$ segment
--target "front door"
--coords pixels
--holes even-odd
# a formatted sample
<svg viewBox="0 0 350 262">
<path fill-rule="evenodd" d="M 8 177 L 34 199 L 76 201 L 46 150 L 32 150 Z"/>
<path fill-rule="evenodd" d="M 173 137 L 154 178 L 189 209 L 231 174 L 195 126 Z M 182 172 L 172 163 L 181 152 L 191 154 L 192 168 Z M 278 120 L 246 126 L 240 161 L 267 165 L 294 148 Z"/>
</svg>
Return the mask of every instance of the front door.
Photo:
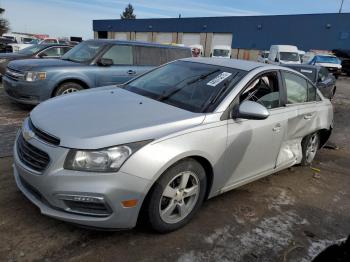
<svg viewBox="0 0 350 262">
<path fill-rule="evenodd" d="M 269 117 L 264 120 L 228 119 L 228 138 L 226 156 L 226 164 L 227 172 L 230 176 L 225 186 L 229 187 L 233 185 L 237 185 L 274 169 L 276 164 L 276 160 L 284 137 L 286 132 L 287 120 L 286 114 L 288 114 L 282 104 L 279 71 L 271 71 L 258 76 L 244 89 L 239 98 L 239 103 L 248 100 L 260 103 L 266 107 L 270 113 Z"/>
<path fill-rule="evenodd" d="M 110 59 L 113 61 L 113 65 L 109 66 L 104 66 L 94 65 L 98 67 L 96 71 L 96 87 L 117 84 L 121 84 L 126 82 L 139 74 L 138 67 L 134 65 L 133 58 L 133 47 L 126 45 L 113 45 L 103 54 L 101 58 L 106 59 Z"/>
</svg>

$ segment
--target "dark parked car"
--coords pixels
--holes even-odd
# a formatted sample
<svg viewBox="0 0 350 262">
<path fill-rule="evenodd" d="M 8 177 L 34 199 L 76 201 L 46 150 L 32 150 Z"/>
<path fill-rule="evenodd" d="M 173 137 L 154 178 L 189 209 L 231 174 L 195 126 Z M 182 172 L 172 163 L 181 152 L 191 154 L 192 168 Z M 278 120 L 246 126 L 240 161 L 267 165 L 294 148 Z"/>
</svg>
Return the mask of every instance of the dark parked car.
<svg viewBox="0 0 350 262">
<path fill-rule="evenodd" d="M 289 65 L 284 65 L 301 73 L 310 79 L 319 89 L 326 98 L 332 99 L 335 94 L 336 90 L 336 81 L 335 76 L 331 73 L 325 68 L 320 66 L 308 65 L 302 64 L 300 65 L 296 64 L 293 64 Z"/>
<path fill-rule="evenodd" d="M 51 44 L 49 45 L 33 45 L 19 51 L 15 53 L 8 53 L 0 54 L 0 78 L 5 74 L 6 68 L 9 62 L 15 60 L 27 59 L 34 58 L 59 58 L 72 48 L 72 46 L 63 44 Z"/>
<path fill-rule="evenodd" d="M 8 38 L 2 37 L 0 37 L 0 53 L 9 53 L 13 51 L 12 46 L 8 44 L 17 43 L 13 40 Z"/>
<path fill-rule="evenodd" d="M 342 72 L 348 74 L 346 75 L 350 76 L 350 49 L 335 49 L 337 50 L 333 50 L 333 52 L 341 61 L 342 68 Z"/>
<path fill-rule="evenodd" d="M 180 58 L 191 57 L 191 49 L 183 47 L 150 43 L 135 42 L 129 41 L 103 40 L 90 40 L 81 43 L 65 54 L 61 59 L 21 60 L 10 62 L 3 78 L 3 83 L 5 91 L 9 97 L 18 102 L 28 104 L 37 104 L 52 97 L 70 93 L 85 89 L 123 83 L 160 65 Z"/>
</svg>

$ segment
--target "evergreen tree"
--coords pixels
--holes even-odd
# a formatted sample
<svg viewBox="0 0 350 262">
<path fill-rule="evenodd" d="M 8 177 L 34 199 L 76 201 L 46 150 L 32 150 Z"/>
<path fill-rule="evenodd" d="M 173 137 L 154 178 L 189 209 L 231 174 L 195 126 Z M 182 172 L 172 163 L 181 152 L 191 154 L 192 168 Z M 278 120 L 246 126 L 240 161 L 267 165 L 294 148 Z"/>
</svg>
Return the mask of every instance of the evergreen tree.
<svg viewBox="0 0 350 262">
<path fill-rule="evenodd" d="M 120 18 L 124 20 L 125 19 L 136 19 L 136 15 L 132 12 L 134 12 L 134 10 L 133 6 L 129 3 L 122 14 L 121 13 Z"/>
</svg>

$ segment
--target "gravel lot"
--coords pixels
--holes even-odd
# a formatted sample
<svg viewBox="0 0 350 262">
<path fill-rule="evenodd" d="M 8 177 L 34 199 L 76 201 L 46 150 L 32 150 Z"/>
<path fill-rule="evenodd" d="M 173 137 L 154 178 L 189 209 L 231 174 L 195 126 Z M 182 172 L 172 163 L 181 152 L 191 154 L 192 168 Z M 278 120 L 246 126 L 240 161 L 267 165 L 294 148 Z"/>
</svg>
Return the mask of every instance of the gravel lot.
<svg viewBox="0 0 350 262">
<path fill-rule="evenodd" d="M 350 78 L 340 78 L 337 83 L 338 89 L 334 102 L 335 108 L 335 129 L 330 142 L 339 146 L 339 150 L 321 149 L 313 166 L 321 171 L 317 174 L 310 168 L 297 166 L 247 185 L 207 201 L 193 221 L 183 229 L 166 235 L 159 235 L 142 226 L 133 230 L 116 232 L 103 232 L 84 229 L 40 215 L 39 210 L 33 205 L 17 190 L 12 174 L 12 164 L 11 149 L 15 133 L 23 118 L 29 113 L 29 109 L 21 107 L 8 101 L 0 87 L 0 261 L 31 261 L 35 260 L 56 261 L 171 261 L 309 261 L 326 246 L 346 238 L 350 231 L 350 116 Z"/>
</svg>

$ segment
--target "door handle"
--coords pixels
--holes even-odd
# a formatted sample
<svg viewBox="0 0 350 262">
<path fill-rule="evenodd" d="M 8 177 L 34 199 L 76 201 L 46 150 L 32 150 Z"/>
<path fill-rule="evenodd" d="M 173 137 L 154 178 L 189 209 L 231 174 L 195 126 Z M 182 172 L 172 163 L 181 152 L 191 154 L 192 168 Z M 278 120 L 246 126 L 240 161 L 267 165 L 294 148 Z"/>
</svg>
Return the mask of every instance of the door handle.
<svg viewBox="0 0 350 262">
<path fill-rule="evenodd" d="M 132 70 L 128 70 L 127 73 L 127 74 L 132 75 L 136 74 L 136 71 Z"/>
<path fill-rule="evenodd" d="M 276 127 L 273 127 L 272 131 L 277 133 L 280 132 L 281 128 L 281 124 L 279 123 L 274 126 Z"/>
<path fill-rule="evenodd" d="M 311 119 L 313 115 L 311 114 L 306 114 L 305 116 L 304 114 L 304 119 L 307 120 Z"/>
</svg>

